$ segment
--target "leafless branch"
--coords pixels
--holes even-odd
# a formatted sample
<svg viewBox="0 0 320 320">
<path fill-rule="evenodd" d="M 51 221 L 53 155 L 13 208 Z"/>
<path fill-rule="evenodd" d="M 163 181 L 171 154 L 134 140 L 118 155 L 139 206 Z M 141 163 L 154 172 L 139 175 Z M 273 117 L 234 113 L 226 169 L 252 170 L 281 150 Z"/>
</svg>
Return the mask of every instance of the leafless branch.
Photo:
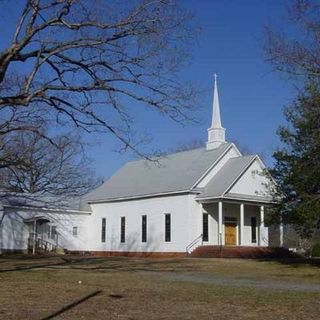
<svg viewBox="0 0 320 320">
<path fill-rule="evenodd" d="M 142 155 L 132 136 L 132 124 L 129 119 L 133 119 L 137 111 L 130 108 L 130 104 L 146 106 L 169 117 L 180 124 L 194 119 L 190 112 L 195 105 L 196 90 L 178 80 L 180 71 L 188 57 L 189 41 L 194 35 L 190 14 L 173 0 L 136 0 L 127 2 L 92 0 L 25 0 L 25 5 L 22 9 L 11 44 L 0 53 L 0 113 L 12 109 L 15 115 L 25 112 L 41 118 L 37 110 L 40 105 L 44 115 L 50 115 L 52 119 L 64 119 L 76 127 L 88 132 L 103 131 L 111 133 L 126 147 Z M 1 126 L 9 125 L 9 117 Z M 127 107 L 123 108 L 124 100 Z"/>
</svg>

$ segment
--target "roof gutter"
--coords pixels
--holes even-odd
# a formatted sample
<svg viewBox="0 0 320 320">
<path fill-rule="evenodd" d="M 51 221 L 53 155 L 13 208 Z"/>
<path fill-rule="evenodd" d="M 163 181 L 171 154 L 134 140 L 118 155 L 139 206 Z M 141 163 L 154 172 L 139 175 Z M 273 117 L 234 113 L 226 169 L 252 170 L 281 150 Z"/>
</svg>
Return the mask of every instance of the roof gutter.
<svg viewBox="0 0 320 320">
<path fill-rule="evenodd" d="M 180 191 L 168 192 L 161 193 L 157 193 L 145 195 L 140 195 L 129 197 L 115 198 L 107 199 L 89 200 L 88 202 L 89 204 L 106 203 L 114 202 L 127 201 L 135 200 L 144 199 L 155 197 L 159 197 L 170 196 L 188 194 L 198 194 L 199 192 L 191 190 L 184 190 Z"/>
<path fill-rule="evenodd" d="M 260 200 L 261 199 L 250 199 L 243 197 L 244 198 L 232 197 L 219 196 L 215 197 L 211 197 L 197 198 L 196 201 L 201 202 L 208 202 L 206 203 L 212 202 L 216 202 L 220 200 L 230 200 L 233 202 L 239 201 L 243 202 L 254 203 L 273 204 L 277 204 L 277 202 L 271 199 L 264 198 Z"/>
<path fill-rule="evenodd" d="M 8 205 L 3 205 L 4 208 L 20 209 L 30 211 L 38 210 L 39 211 L 56 213 L 60 213 L 79 214 L 90 215 L 93 213 L 90 211 L 85 211 L 66 209 L 56 209 L 41 207 L 32 207 L 26 206 Z"/>
</svg>

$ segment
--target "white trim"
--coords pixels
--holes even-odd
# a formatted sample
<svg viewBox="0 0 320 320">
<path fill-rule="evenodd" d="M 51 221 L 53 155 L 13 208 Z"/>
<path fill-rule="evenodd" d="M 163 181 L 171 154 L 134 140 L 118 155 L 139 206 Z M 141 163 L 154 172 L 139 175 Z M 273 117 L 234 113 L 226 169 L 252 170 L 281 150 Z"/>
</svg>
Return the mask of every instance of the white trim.
<svg viewBox="0 0 320 320">
<path fill-rule="evenodd" d="M 252 202 L 268 204 L 274 204 L 278 203 L 271 200 L 267 200 L 266 198 L 259 200 L 261 199 L 256 199 L 238 198 L 219 196 L 215 196 L 217 197 L 208 197 L 195 199 L 196 201 L 203 202 L 209 200 L 216 200 L 216 203 L 218 199 L 229 200 L 241 202 Z"/>
<path fill-rule="evenodd" d="M 262 205 L 260 206 L 259 223 L 259 246 L 262 246 L 263 242 L 263 235 L 264 221 L 264 217 L 265 213 L 264 206 Z"/>
<path fill-rule="evenodd" d="M 220 201 L 218 203 L 218 245 L 224 245 L 225 240 L 224 242 L 223 226 L 224 222 L 223 221 L 223 203 L 224 202 Z"/>
<path fill-rule="evenodd" d="M 266 166 L 262 160 L 259 155 L 256 155 L 257 159 L 260 163 L 260 165 L 264 168 L 262 169 L 266 169 L 267 171 L 267 173 L 271 181 L 276 185 L 276 182 L 270 173 Z"/>
<path fill-rule="evenodd" d="M 243 156 L 239 149 L 237 147 L 234 143 L 231 143 L 231 144 L 236 150 L 240 157 Z"/>
<path fill-rule="evenodd" d="M 279 246 L 282 247 L 284 246 L 284 225 L 283 227 L 282 217 L 280 222 L 279 229 Z"/>
<path fill-rule="evenodd" d="M 253 163 L 257 158 L 257 155 L 254 156 L 254 157 L 249 163 L 240 173 L 234 180 L 231 184 L 222 194 L 223 197 L 236 183 L 248 169 Z"/>
<path fill-rule="evenodd" d="M 192 194 L 196 194 L 200 193 L 189 189 L 188 190 L 176 191 L 171 192 L 157 193 L 145 195 L 139 195 L 127 197 L 114 198 L 108 199 L 102 200 L 104 199 L 98 200 L 88 200 L 88 204 L 104 203 L 115 202 L 132 200 L 148 198 L 153 197 L 160 197 L 162 196 L 173 195 Z"/>
<path fill-rule="evenodd" d="M 200 201 L 214 199 L 227 199 L 234 200 L 251 202 L 266 203 L 271 203 L 276 204 L 279 202 L 277 202 L 272 199 L 268 200 L 267 198 L 261 199 L 250 199 L 243 197 L 228 197 L 227 193 L 231 190 L 231 189 L 243 175 L 254 162 L 256 160 L 259 162 L 263 169 L 266 169 L 266 167 L 259 156 L 255 154 L 253 158 L 249 163 L 240 173 L 233 181 L 229 186 L 221 195 L 212 197 L 200 197 L 195 200 Z M 268 173 L 274 183 L 275 183 L 271 176 L 269 172 Z"/>
<path fill-rule="evenodd" d="M 192 186 L 191 189 L 194 189 L 209 173 L 220 161 L 226 154 L 231 148 L 233 146 L 239 154 L 240 157 L 241 155 L 241 154 L 236 146 L 232 143 L 229 146 L 213 163 Z"/>
<path fill-rule="evenodd" d="M 240 206 L 240 211 L 239 228 L 239 245 L 242 246 L 244 245 L 244 203 L 241 203 Z"/>
<path fill-rule="evenodd" d="M 7 205 L 3 205 L 4 208 L 20 209 L 24 210 L 35 211 L 35 210 L 40 211 L 60 213 L 80 214 L 90 215 L 93 213 L 90 211 L 85 211 L 66 209 L 56 209 L 41 207 L 37 207 L 19 206 Z"/>
</svg>

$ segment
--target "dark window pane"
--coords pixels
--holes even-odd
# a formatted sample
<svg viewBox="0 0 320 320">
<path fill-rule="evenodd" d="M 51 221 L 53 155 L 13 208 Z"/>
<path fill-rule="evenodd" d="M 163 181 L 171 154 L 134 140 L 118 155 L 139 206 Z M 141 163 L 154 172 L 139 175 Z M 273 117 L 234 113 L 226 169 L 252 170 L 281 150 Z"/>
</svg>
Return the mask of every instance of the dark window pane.
<svg viewBox="0 0 320 320">
<path fill-rule="evenodd" d="M 142 217 L 142 242 L 146 242 L 147 240 L 147 217 L 148 216 L 144 215 Z"/>
<path fill-rule="evenodd" d="M 256 217 L 252 217 L 251 220 L 251 239 L 252 243 L 256 243 L 257 241 L 257 231 L 256 229 L 257 225 L 257 221 Z"/>
<path fill-rule="evenodd" d="M 55 240 L 57 236 L 57 233 L 56 226 L 51 226 L 51 239 Z"/>
<path fill-rule="evenodd" d="M 165 214 L 165 240 L 166 242 L 170 242 L 171 240 L 171 215 L 169 214 Z"/>
<path fill-rule="evenodd" d="M 106 218 L 102 218 L 101 234 L 101 242 L 106 242 Z"/>
<path fill-rule="evenodd" d="M 209 240 L 208 237 L 209 239 L 208 234 L 208 215 L 209 214 L 205 213 L 203 215 L 203 241 L 207 241 Z"/>
<path fill-rule="evenodd" d="M 121 217 L 121 240 L 120 238 L 121 243 L 124 243 L 125 241 L 125 217 Z"/>
</svg>

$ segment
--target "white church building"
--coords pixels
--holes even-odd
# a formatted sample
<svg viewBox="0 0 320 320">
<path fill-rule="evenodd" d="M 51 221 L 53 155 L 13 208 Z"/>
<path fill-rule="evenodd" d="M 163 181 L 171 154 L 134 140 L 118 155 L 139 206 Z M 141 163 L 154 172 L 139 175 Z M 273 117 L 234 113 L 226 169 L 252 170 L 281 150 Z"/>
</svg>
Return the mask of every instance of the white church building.
<svg viewBox="0 0 320 320">
<path fill-rule="evenodd" d="M 130 254 L 181 255 L 192 252 L 197 246 L 257 246 L 264 247 L 269 245 L 268 230 L 264 222 L 265 213 L 273 203 L 268 191 L 269 180 L 264 173 L 265 166 L 258 155 L 242 155 L 236 145 L 225 140 L 225 130 L 222 126 L 221 121 L 217 82 L 215 77 L 213 104 L 213 114 L 211 126 L 208 130 L 208 139 L 206 147 L 167 155 L 153 162 L 142 159 L 128 162 L 101 186 L 76 203 L 69 204 L 56 208 L 31 204 L 27 201 L 18 203 L 3 200 L 0 216 L 0 252 L 49 250 L 54 249 L 115 255 Z"/>
</svg>

